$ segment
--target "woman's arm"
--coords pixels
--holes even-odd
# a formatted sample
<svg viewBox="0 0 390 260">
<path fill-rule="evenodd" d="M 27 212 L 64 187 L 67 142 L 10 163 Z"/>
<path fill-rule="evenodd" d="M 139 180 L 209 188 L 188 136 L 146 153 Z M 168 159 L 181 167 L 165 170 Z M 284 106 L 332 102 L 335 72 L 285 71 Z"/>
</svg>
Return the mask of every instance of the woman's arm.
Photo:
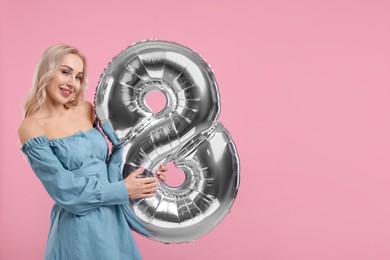
<svg viewBox="0 0 390 260">
<path fill-rule="evenodd" d="M 110 183 L 102 183 L 96 175 L 85 177 L 76 176 L 73 172 L 65 169 L 53 152 L 50 146 L 47 138 L 43 135 L 38 135 L 40 130 L 31 130 L 32 125 L 27 122 L 22 124 L 19 130 L 19 136 L 22 143 L 23 143 L 22 150 L 27 156 L 30 164 L 35 173 L 42 183 L 54 201 L 67 210 L 77 215 L 84 215 L 103 205 L 109 205 L 128 204 L 128 194 L 126 186 L 123 181 L 119 181 Z"/>
<path fill-rule="evenodd" d="M 54 201 L 67 210 L 77 215 L 85 215 L 101 206 L 108 205 L 113 205 L 128 204 L 128 194 L 126 186 L 123 181 L 108 183 L 101 183 L 98 176 L 94 175 L 85 177 L 77 177 L 74 173 L 63 168 L 62 164 L 54 154 L 44 137 L 38 137 L 27 142 L 22 148 L 26 155 L 33 170 L 42 183 L 49 194 Z"/>
</svg>

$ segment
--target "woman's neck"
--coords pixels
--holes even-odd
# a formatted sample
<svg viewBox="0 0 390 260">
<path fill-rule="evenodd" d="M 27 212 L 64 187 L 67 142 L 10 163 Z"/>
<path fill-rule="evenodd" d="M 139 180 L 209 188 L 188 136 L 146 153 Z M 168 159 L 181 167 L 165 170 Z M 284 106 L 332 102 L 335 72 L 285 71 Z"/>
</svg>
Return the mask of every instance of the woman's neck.
<svg viewBox="0 0 390 260">
<path fill-rule="evenodd" d="M 69 110 L 70 109 L 63 104 L 57 103 L 55 103 L 49 100 L 45 100 L 47 101 L 41 106 L 40 111 L 41 116 L 46 117 L 44 118 L 60 117 L 64 117 L 67 113 Z"/>
</svg>

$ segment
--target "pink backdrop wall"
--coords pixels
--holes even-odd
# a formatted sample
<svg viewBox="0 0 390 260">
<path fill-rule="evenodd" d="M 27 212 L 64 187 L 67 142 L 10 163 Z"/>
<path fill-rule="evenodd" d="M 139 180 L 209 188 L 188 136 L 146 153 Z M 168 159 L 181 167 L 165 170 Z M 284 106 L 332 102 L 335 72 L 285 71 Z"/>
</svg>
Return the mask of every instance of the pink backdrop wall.
<svg viewBox="0 0 390 260">
<path fill-rule="evenodd" d="M 235 141 L 240 155 L 242 180 L 238 196 L 230 214 L 210 233 L 192 243 L 176 245 L 164 245 L 136 235 L 136 240 L 145 259 L 260 259 L 270 260 L 340 259 L 390 259 L 390 162 L 390 76 L 390 2 L 377 0 L 297 1 L 286 0 L 252 1 L 101 1 L 55 1 L 1 0 L 0 83 L 1 148 L 0 201 L 0 259 L 42 259 L 49 225 L 49 215 L 52 202 L 19 150 L 17 127 L 22 118 L 21 106 L 23 98 L 30 88 L 33 71 L 40 54 L 51 44 L 63 42 L 78 46 L 89 59 L 90 84 L 86 98 L 92 101 L 98 79 L 108 61 L 126 46 L 136 41 L 153 38 L 177 42 L 187 46 L 201 54 L 213 68 L 220 88 L 222 103 L 221 121 L 230 132 Z"/>
</svg>

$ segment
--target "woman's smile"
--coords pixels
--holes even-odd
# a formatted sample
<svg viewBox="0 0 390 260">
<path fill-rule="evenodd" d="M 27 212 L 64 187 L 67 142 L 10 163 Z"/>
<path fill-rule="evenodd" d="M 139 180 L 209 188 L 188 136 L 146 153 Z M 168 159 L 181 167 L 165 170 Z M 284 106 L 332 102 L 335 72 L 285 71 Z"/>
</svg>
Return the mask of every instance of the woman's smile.
<svg viewBox="0 0 390 260">
<path fill-rule="evenodd" d="M 63 87 L 60 87 L 61 94 L 65 97 L 68 98 L 74 91 L 68 89 Z"/>
</svg>

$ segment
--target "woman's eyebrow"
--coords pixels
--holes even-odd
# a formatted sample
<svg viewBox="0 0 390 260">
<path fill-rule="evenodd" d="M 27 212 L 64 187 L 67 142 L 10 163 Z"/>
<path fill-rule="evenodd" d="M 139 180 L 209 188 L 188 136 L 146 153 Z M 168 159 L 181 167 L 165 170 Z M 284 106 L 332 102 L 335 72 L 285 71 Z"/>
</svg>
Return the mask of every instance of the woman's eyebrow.
<svg viewBox="0 0 390 260">
<path fill-rule="evenodd" d="M 71 66 L 66 65 L 62 65 L 60 66 L 65 67 L 72 71 L 73 71 L 73 68 L 69 67 Z"/>
<path fill-rule="evenodd" d="M 66 65 L 62 65 L 60 66 L 65 67 L 72 71 L 74 71 L 73 68 L 69 67 L 71 66 Z M 78 74 L 83 74 L 83 72 L 79 72 Z"/>
</svg>

